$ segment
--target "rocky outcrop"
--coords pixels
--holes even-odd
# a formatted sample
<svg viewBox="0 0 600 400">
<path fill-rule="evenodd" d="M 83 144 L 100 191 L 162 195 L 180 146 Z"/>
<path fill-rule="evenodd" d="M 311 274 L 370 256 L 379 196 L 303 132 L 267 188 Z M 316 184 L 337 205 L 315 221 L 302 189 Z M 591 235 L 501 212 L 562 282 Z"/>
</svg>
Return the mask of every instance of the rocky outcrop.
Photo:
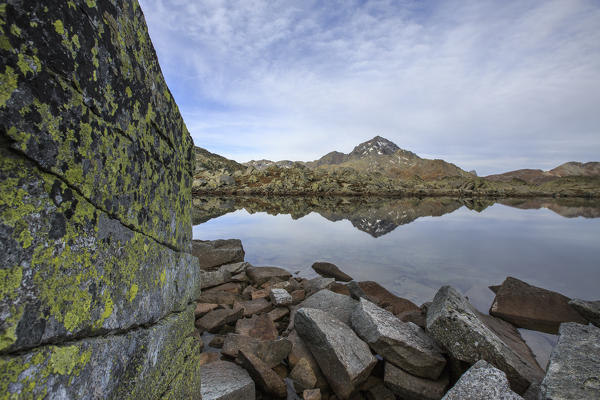
<svg viewBox="0 0 600 400">
<path fill-rule="evenodd" d="M 522 354 L 515 349 L 515 345 L 509 342 L 507 338 L 502 338 L 491 329 L 462 295 L 449 285 L 440 289 L 428 309 L 427 318 L 427 331 L 435 340 L 446 348 L 454 358 L 468 364 L 473 364 L 480 360 L 484 360 L 506 373 L 513 390 L 521 395 L 531 384 L 540 382 L 543 377 L 543 372 L 533 359 Z M 513 337 L 511 339 L 517 341 L 521 338 Z"/>
<path fill-rule="evenodd" d="M 378 354 L 388 361 L 414 375 L 434 380 L 439 377 L 446 364 L 446 360 L 433 340 L 427 336 L 421 328 L 411 323 L 403 322 L 389 312 L 362 298 L 352 314 L 352 327 L 359 336 Z"/>
<path fill-rule="evenodd" d="M 586 320 L 569 304 L 570 299 L 564 295 L 545 289 L 536 287 L 509 276 L 498 288 L 489 312 L 492 315 L 507 321 L 518 327 L 550 333 L 557 334 L 559 325 L 563 322 L 576 322 L 585 324 Z"/>
<path fill-rule="evenodd" d="M 15 0 L 0 7 L 2 25 L 0 112 L 0 260 L 0 392 L 14 397 L 129 398 L 143 393 L 158 397 L 189 397 L 198 392 L 200 381 L 198 357 L 200 344 L 193 336 L 194 308 L 187 305 L 199 295 L 200 281 L 198 260 L 191 255 L 191 189 L 193 168 L 192 141 L 163 78 L 138 1 L 58 3 L 48 7 L 42 3 Z"/>
<path fill-rule="evenodd" d="M 600 328 L 590 325 L 585 326 L 575 323 L 563 323 L 560 328 L 560 338 L 552 353 L 546 376 L 541 385 L 541 399 L 600 399 Z"/>
<path fill-rule="evenodd" d="M 505 373 L 499 370 L 481 359 L 471 367 L 444 396 L 441 400 L 522 400 L 522 397 L 518 395 L 511 390 Z"/>
<path fill-rule="evenodd" d="M 332 388 L 340 399 L 348 399 L 359 384 L 366 380 L 376 363 L 376 359 L 372 355 L 367 345 L 357 337 L 355 333 L 345 324 L 326 312 L 317 309 L 301 308 L 296 312 L 294 322 L 297 331 L 308 346 L 313 356 L 317 361 Z"/>
</svg>

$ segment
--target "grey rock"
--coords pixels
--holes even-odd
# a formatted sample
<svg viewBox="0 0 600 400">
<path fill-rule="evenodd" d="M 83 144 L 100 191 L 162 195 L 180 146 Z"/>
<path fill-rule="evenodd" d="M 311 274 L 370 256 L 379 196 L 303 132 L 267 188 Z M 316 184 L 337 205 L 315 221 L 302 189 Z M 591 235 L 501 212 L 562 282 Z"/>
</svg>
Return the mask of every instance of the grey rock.
<svg viewBox="0 0 600 400">
<path fill-rule="evenodd" d="M 313 308 L 328 312 L 350 327 L 352 314 L 358 302 L 347 296 L 335 293 L 325 289 L 322 290 L 307 298 L 297 306 L 300 308 Z"/>
<path fill-rule="evenodd" d="M 192 245 L 192 254 L 199 259 L 200 269 L 207 271 L 213 270 L 222 265 L 234 263 L 243 262 L 245 255 L 241 241 L 238 239 L 229 239 L 225 240 L 217 240 L 211 241 L 193 240 Z"/>
<path fill-rule="evenodd" d="M 568 303 L 573 308 L 586 319 L 593 324 L 598 327 L 600 327 L 600 301 L 588 301 L 577 299 L 573 299 Z"/>
<path fill-rule="evenodd" d="M 277 267 L 273 267 L 268 266 L 264 267 L 250 267 L 246 270 L 246 274 L 253 284 L 257 285 L 261 285 L 271 279 L 276 278 L 283 280 L 287 280 L 291 277 L 290 273 L 284 269 Z"/>
<path fill-rule="evenodd" d="M 348 282 L 352 281 L 352 277 L 351 277 L 342 271 L 334 264 L 327 262 L 315 262 L 312 266 L 313 270 L 322 276 L 328 278 L 333 278 L 338 281 Z"/>
<path fill-rule="evenodd" d="M 274 367 L 287 357 L 291 350 L 292 346 L 291 342 L 285 338 L 274 340 L 267 340 L 265 341 L 246 336 L 231 333 L 226 336 L 221 353 L 231 357 L 237 357 L 240 349 L 257 356 L 271 368 Z"/>
<path fill-rule="evenodd" d="M 42 346 L 25 353 L 0 357 L 0 385 L 6 385 L 2 396 L 17 398 L 57 398 L 66 399 L 109 398 L 116 399 L 145 396 L 149 393 L 165 393 L 171 386 L 180 398 L 190 398 L 200 391 L 200 342 L 193 337 L 193 307 L 190 306 L 186 311 L 172 314 L 151 327 L 135 329 L 123 334 L 78 340 L 67 344 Z M 184 389 L 172 384 L 180 380 L 186 381 Z"/>
<path fill-rule="evenodd" d="M 243 273 L 250 264 L 243 262 L 234 263 L 223 265 L 212 271 L 200 271 L 200 284 L 202 289 L 214 287 L 228 282 L 233 279 L 233 275 L 238 276 L 237 274 Z"/>
<path fill-rule="evenodd" d="M 523 398 L 515 393 L 510 389 L 506 374 L 491 365 L 485 361 L 480 360 L 469 369 L 446 394 L 442 400 L 522 400 Z"/>
<path fill-rule="evenodd" d="M 600 329 L 592 325 L 583 325 L 575 323 L 563 323 L 560 327 L 560 335 L 559 340 L 552 353 L 546 376 L 541 385 L 542 399 L 600 399 Z"/>
<path fill-rule="evenodd" d="M 404 400 L 437 400 L 441 399 L 449 383 L 448 376 L 444 374 L 436 381 L 414 376 L 406 372 L 390 363 L 386 362 L 385 364 L 384 379 L 385 385 Z"/>
<path fill-rule="evenodd" d="M 376 364 L 376 360 L 372 355 L 367 344 L 360 340 L 348 326 L 328 313 L 317 309 L 301 308 L 295 313 L 295 324 L 297 332 L 307 345 L 337 396 L 341 399 L 348 399 L 350 395 L 361 382 L 365 381 Z"/>
<path fill-rule="evenodd" d="M 251 400 L 255 399 L 255 384 L 249 375 L 248 372 L 234 363 L 225 361 L 215 361 L 202 367 L 201 399 L 206 400 Z"/>
<path fill-rule="evenodd" d="M 368 400 L 396 400 L 396 397 L 393 392 L 389 389 L 383 384 L 378 384 L 371 387 L 366 391 Z"/>
<path fill-rule="evenodd" d="M 290 305 L 292 302 L 292 296 L 284 289 L 273 288 L 270 292 L 270 297 L 273 304 L 277 306 L 281 306 Z"/>
<path fill-rule="evenodd" d="M 414 375 L 434 380 L 438 378 L 446 365 L 446 361 L 440 350 L 433 340 L 419 327 L 414 324 L 403 322 L 388 311 L 384 310 L 362 297 L 352 316 L 352 328 L 372 349 L 386 360 Z"/>
<path fill-rule="evenodd" d="M 543 372 L 533 360 L 526 359 L 490 329 L 476 311 L 460 293 L 450 286 L 444 286 L 437 293 L 427 312 L 427 331 L 437 342 L 441 344 L 458 360 L 471 364 L 483 359 L 506 373 L 512 388 L 515 392 L 521 394 L 528 388 L 530 384 L 540 382 L 543 376 Z"/>
<path fill-rule="evenodd" d="M 308 296 L 309 296 L 323 289 L 327 289 L 335 283 L 335 278 L 316 277 L 305 282 L 304 284 L 304 288 Z"/>
</svg>

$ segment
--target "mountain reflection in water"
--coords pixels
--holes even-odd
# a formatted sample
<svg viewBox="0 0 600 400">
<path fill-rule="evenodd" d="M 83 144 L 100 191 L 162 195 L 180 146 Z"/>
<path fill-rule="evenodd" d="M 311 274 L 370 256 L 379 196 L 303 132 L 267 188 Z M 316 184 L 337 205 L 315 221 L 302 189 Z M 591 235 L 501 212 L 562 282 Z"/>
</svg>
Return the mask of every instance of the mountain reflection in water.
<svg viewBox="0 0 600 400">
<path fill-rule="evenodd" d="M 265 212 L 271 215 L 288 214 L 295 220 L 315 212 L 332 222 L 347 220 L 357 229 L 377 238 L 392 232 L 399 226 L 408 224 L 421 217 L 438 217 L 455 211 L 462 207 L 479 212 L 496 203 L 520 209 L 537 209 L 546 208 L 564 217 L 571 218 L 577 217 L 594 218 L 600 217 L 600 201 L 575 198 L 557 199 L 471 199 L 465 198 L 461 199 L 436 197 L 414 198 L 335 197 L 271 197 L 238 196 L 234 197 L 209 197 L 193 198 L 193 225 L 198 225 L 231 212 L 244 209 L 250 214 Z"/>
</svg>

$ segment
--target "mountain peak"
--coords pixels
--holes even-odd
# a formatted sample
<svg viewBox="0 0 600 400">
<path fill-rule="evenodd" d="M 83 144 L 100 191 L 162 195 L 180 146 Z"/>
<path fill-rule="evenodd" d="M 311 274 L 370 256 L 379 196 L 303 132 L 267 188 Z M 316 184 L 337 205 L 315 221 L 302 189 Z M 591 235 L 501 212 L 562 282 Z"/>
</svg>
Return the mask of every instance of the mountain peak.
<svg viewBox="0 0 600 400">
<path fill-rule="evenodd" d="M 397 145 L 389 140 L 384 138 L 380 136 L 376 136 L 370 140 L 360 144 L 354 148 L 350 155 L 351 157 L 354 156 L 362 157 L 370 155 L 390 155 L 401 149 Z"/>
</svg>

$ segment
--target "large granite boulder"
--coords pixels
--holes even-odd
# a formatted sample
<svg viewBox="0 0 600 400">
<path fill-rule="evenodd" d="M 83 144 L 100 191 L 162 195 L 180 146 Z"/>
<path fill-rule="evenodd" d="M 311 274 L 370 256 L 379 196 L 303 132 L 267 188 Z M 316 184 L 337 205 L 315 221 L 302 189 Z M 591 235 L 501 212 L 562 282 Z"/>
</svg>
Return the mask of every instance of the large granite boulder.
<svg viewBox="0 0 600 400">
<path fill-rule="evenodd" d="M 546 376 L 541 385 L 541 399 L 600 399 L 600 328 L 590 325 L 586 326 L 575 323 L 565 323 L 560 325 L 560 335 L 559 340 L 552 353 Z"/>
<path fill-rule="evenodd" d="M 433 340 L 419 327 L 411 323 L 404 323 L 391 313 L 362 298 L 352 314 L 352 328 L 372 349 L 386 360 L 414 375 L 430 379 L 437 379 L 446 365 L 446 360 Z"/>
<path fill-rule="evenodd" d="M 245 253 L 241 241 L 238 239 L 228 239 L 226 240 L 193 240 L 192 254 L 199 259 L 200 269 L 207 271 L 214 270 L 223 265 L 241 262 L 244 262 Z"/>
<path fill-rule="evenodd" d="M 506 374 L 491 365 L 485 361 L 480 360 L 471 367 L 444 396 L 441 400 L 522 400 L 522 397 L 515 393 L 510 389 Z"/>
<path fill-rule="evenodd" d="M 579 299 L 572 299 L 569 303 L 570 306 L 574 308 L 577 312 L 590 322 L 596 326 L 600 328 L 600 301 L 587 301 Z"/>
<path fill-rule="evenodd" d="M 540 382 L 544 374 L 533 358 L 527 358 L 504 340 L 489 327 L 477 312 L 460 293 L 450 286 L 444 286 L 437 293 L 432 304 L 428 307 L 427 322 L 427 331 L 435 340 L 446 348 L 454 358 L 468 364 L 473 364 L 479 360 L 483 359 L 506 373 L 512 388 L 516 393 L 523 394 L 530 384 Z"/>
<path fill-rule="evenodd" d="M 200 346 L 192 336 L 194 317 L 188 306 L 199 295 L 200 283 L 198 260 L 191 255 L 191 185 L 193 169 L 193 143 L 161 73 L 140 6 L 136 0 L 45 3 L 17 0 L 0 5 L 0 19 L 4 27 L 0 47 L 2 88 L 0 98 L 0 293 L 0 393 L 17 398 L 127 398 L 149 393 L 156 397 L 193 397 L 198 391 L 200 379 L 198 358 Z"/>
<path fill-rule="evenodd" d="M 249 375 L 247 371 L 234 363 L 226 361 L 216 361 L 203 366 L 201 374 L 202 378 L 201 393 L 202 400 L 255 400 L 255 383 Z"/>
<path fill-rule="evenodd" d="M 556 292 L 533 286 L 512 277 L 507 277 L 505 281 L 497 288 L 496 295 L 489 311 L 490 315 L 497 317 L 509 322 L 518 327 L 555 334 L 558 332 L 559 325 L 563 322 L 569 322 L 588 323 L 569 303 L 569 298 Z"/>
<path fill-rule="evenodd" d="M 331 387 L 340 399 L 348 399 L 352 393 L 369 375 L 376 363 L 376 359 L 372 355 L 367 344 L 358 338 L 354 332 L 345 324 L 328 313 L 317 309 L 301 308 L 295 313 L 295 326 L 298 333 L 309 348 L 313 356 L 317 361 L 321 370 L 326 377 Z"/>
</svg>

